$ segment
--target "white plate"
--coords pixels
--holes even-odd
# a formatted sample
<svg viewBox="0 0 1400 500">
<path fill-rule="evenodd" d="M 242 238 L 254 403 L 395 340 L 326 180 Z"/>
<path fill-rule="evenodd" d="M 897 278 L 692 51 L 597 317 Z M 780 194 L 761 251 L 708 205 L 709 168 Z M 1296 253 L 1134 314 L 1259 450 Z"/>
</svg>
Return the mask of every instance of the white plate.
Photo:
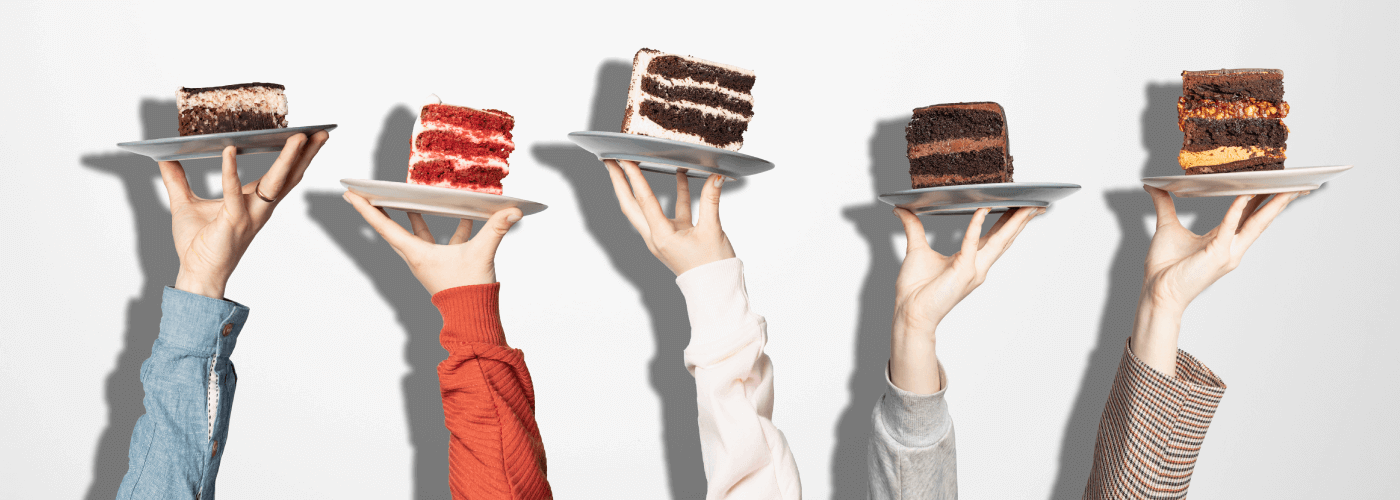
<svg viewBox="0 0 1400 500">
<path fill-rule="evenodd" d="M 331 130 L 337 128 L 336 124 L 281 128 L 175 137 L 120 143 L 117 146 L 128 151 L 150 157 L 158 161 L 182 160 L 215 157 L 221 156 L 223 148 L 231 145 L 237 147 L 237 154 L 273 153 L 282 151 L 288 138 L 298 133 L 305 133 L 309 136 L 321 130 Z"/>
<path fill-rule="evenodd" d="M 547 206 L 539 203 L 505 196 L 448 188 L 417 185 L 401 182 L 361 179 L 340 179 L 341 184 L 354 193 L 363 197 L 375 206 L 411 212 L 463 219 L 485 220 L 498 211 L 517 206 L 526 216 L 546 210 Z"/>
<path fill-rule="evenodd" d="M 1339 166 L 1328 166 L 1289 168 L 1280 170 L 1151 177 L 1141 179 L 1144 184 L 1168 191 L 1178 197 L 1203 197 L 1232 196 L 1252 194 L 1267 194 L 1310 190 L 1319 188 L 1325 182 L 1352 168 L 1349 164 Z"/>
<path fill-rule="evenodd" d="M 1014 182 L 932 187 L 902 191 L 880 195 L 880 200 L 891 205 L 909 210 L 917 215 L 951 215 L 972 213 L 981 208 L 992 208 L 991 213 L 1005 212 L 1010 207 L 1047 207 L 1053 202 L 1068 196 L 1082 187 L 1075 184 Z"/>
<path fill-rule="evenodd" d="M 705 178 L 712 173 L 734 178 L 757 174 L 774 168 L 774 164 L 756 157 L 733 151 L 696 144 L 625 133 L 593 131 L 570 132 L 567 137 L 576 144 L 594 154 L 599 160 L 610 159 L 636 161 L 641 169 L 660 173 L 673 174 L 680 169 L 688 169 L 687 176 Z"/>
</svg>

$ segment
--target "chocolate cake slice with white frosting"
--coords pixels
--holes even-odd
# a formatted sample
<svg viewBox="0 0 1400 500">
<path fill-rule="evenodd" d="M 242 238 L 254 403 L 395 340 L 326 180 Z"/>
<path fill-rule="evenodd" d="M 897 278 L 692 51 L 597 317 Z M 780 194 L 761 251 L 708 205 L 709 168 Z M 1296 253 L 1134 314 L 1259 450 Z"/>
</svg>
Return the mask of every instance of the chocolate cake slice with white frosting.
<svg viewBox="0 0 1400 500">
<path fill-rule="evenodd" d="M 621 132 L 701 144 L 731 150 L 738 150 L 742 145 L 743 135 L 753 114 L 753 97 L 750 92 L 755 82 L 755 72 L 688 56 L 668 54 L 645 48 L 636 52 L 623 125 Z"/>
<path fill-rule="evenodd" d="M 992 102 L 974 102 L 931 105 L 913 110 L 913 116 L 906 129 L 912 184 L 915 189 L 953 185 L 1012 182 L 1012 158 L 1009 154 L 1007 128 L 1004 110 L 999 104 Z"/>
<path fill-rule="evenodd" d="M 287 127 L 287 100 L 284 93 L 285 87 L 278 84 L 254 82 L 215 87 L 193 88 L 180 88 L 177 93 L 177 107 L 179 115 L 179 135 L 184 136 L 229 132 L 283 128 Z"/>
</svg>

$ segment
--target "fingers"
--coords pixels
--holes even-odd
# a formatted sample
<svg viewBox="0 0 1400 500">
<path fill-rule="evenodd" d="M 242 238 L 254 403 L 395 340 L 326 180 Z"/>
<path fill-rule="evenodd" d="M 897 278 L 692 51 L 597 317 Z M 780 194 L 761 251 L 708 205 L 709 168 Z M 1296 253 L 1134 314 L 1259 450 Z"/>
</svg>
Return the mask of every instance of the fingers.
<svg viewBox="0 0 1400 500">
<path fill-rule="evenodd" d="M 193 196 L 184 170 L 181 163 L 177 161 L 158 161 L 163 183 L 167 190 L 171 207 L 173 211 L 177 204 L 189 201 Z"/>
<path fill-rule="evenodd" d="M 1044 212 L 1045 208 L 1033 207 L 1021 207 L 1015 210 L 1015 214 L 1008 219 L 1008 214 L 1004 214 L 998 224 L 1003 221 L 1007 221 L 1003 227 L 994 229 L 988 236 L 986 242 L 982 247 L 983 251 L 990 249 L 991 259 L 981 263 L 986 266 L 990 266 L 1013 243 L 1015 238 L 1028 224 L 1031 219 Z"/>
<path fill-rule="evenodd" d="M 1252 197 L 1256 197 L 1261 195 L 1242 195 L 1236 197 L 1230 206 L 1220 224 L 1215 238 L 1224 243 L 1228 243 L 1233 240 L 1236 233 L 1244 211 L 1246 206 Z"/>
<path fill-rule="evenodd" d="M 702 225 L 716 228 L 720 228 L 719 207 L 721 195 L 721 189 L 724 182 L 724 176 L 716 174 L 712 174 L 706 181 L 701 194 L 702 197 L 699 208 L 699 219 L 696 225 Z"/>
<path fill-rule="evenodd" d="M 458 226 L 447 244 L 452 245 L 459 244 L 468 241 L 470 235 L 472 230 L 474 221 L 470 219 L 461 219 Z"/>
<path fill-rule="evenodd" d="M 982 236 L 979 242 L 979 249 L 983 248 L 991 238 L 994 235 L 1014 216 L 1020 212 L 1020 209 L 1016 208 L 1009 208 L 1000 215 L 992 227 L 988 230 L 986 234 Z"/>
<path fill-rule="evenodd" d="M 242 192 L 242 187 L 238 175 L 236 155 L 236 149 L 233 145 L 223 149 L 223 170 L 222 180 L 224 194 L 223 201 L 223 208 L 234 221 L 242 220 L 248 217 L 248 211 L 247 204 Z"/>
<path fill-rule="evenodd" d="M 493 214 L 476 236 L 468 244 L 473 245 L 483 245 L 493 257 L 501 240 L 511 227 L 523 217 L 522 211 L 518 208 L 512 207 Z"/>
<path fill-rule="evenodd" d="M 645 218 L 633 195 L 630 187 L 621 168 L 615 160 L 604 160 L 604 164 L 608 171 L 614 187 L 615 195 L 617 196 L 620 208 L 629 221 L 643 238 L 649 240 L 650 235 Z"/>
<path fill-rule="evenodd" d="M 921 220 L 914 214 L 908 210 L 901 208 L 895 208 L 894 212 L 899 218 L 903 224 L 907 242 L 906 247 L 906 255 L 921 248 L 929 248 L 923 224 Z"/>
<path fill-rule="evenodd" d="M 1244 208 L 1240 223 L 1241 228 L 1257 210 L 1260 205 L 1270 197 L 1267 195 L 1254 195 L 1249 201 Z M 1238 234 L 1238 227 L 1236 232 Z"/>
<path fill-rule="evenodd" d="M 1292 201 L 1298 198 L 1302 193 L 1278 193 L 1267 203 L 1253 214 L 1241 227 L 1239 231 L 1239 251 L 1246 250 L 1262 233 L 1282 210 Z"/>
<path fill-rule="evenodd" d="M 329 135 L 328 131 L 322 130 L 313 135 L 303 149 L 282 190 L 282 192 L 277 195 L 277 199 L 280 199 L 290 192 L 292 188 L 299 184 L 310 164 L 321 148 L 328 139 Z"/>
<path fill-rule="evenodd" d="M 421 215 L 415 212 L 408 212 L 408 217 L 410 221 L 414 236 L 421 240 L 431 244 L 436 244 L 432 236 L 430 229 Z"/>
<path fill-rule="evenodd" d="M 298 133 L 287 139 L 281 152 L 268 171 L 262 178 L 259 184 L 260 191 L 264 196 L 275 199 L 280 199 L 289 176 L 293 169 L 299 162 L 303 147 L 307 141 L 305 134 Z"/>
<path fill-rule="evenodd" d="M 362 216 L 381 236 L 385 240 L 402 253 L 406 249 L 422 242 L 420 241 L 379 209 L 373 206 L 366 200 L 358 195 L 347 191 L 342 197 L 353 206 Z"/>
<path fill-rule="evenodd" d="M 688 180 L 686 169 L 678 169 L 676 173 L 677 183 L 677 190 L 676 205 L 674 213 L 674 219 L 685 226 L 691 226 L 691 204 Z"/>
<path fill-rule="evenodd" d="M 641 213 L 644 217 L 652 237 L 669 234 L 670 225 L 666 223 L 667 219 L 660 207 L 659 202 L 645 179 L 636 162 L 623 160 L 620 163 L 630 182 L 633 194 Z"/>
<path fill-rule="evenodd" d="M 1144 189 L 1148 192 L 1152 199 L 1157 215 L 1157 227 L 1162 227 L 1166 225 L 1179 224 L 1173 201 L 1172 200 L 1170 194 L 1163 190 L 1153 187 L 1144 185 Z"/>
<path fill-rule="evenodd" d="M 970 221 L 965 234 L 960 251 L 963 258 L 972 258 L 976 253 L 980 239 L 981 231 L 986 216 L 990 212 L 990 208 L 979 208 L 974 213 Z"/>
</svg>

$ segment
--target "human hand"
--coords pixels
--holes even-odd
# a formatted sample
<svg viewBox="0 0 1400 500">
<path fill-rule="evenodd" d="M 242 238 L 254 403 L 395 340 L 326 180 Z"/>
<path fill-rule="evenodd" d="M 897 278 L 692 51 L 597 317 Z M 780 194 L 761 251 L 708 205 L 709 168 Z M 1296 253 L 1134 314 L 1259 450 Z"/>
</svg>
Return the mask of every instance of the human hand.
<svg viewBox="0 0 1400 500">
<path fill-rule="evenodd" d="M 1245 195 L 1236 197 L 1219 225 L 1204 235 L 1196 235 L 1179 222 L 1170 193 L 1153 187 L 1143 186 L 1153 199 L 1157 217 L 1156 229 L 1145 262 L 1145 275 L 1132 341 L 1132 348 L 1139 358 L 1154 368 L 1168 374 L 1174 373 L 1178 332 L 1181 316 L 1189 303 L 1214 282 L 1237 267 L 1245 253 L 1280 212 L 1292 201 L 1307 192 L 1282 193 L 1275 195 Z"/>
<path fill-rule="evenodd" d="M 906 255 L 896 282 L 896 300 L 891 342 L 890 378 L 895 385 L 906 391 L 929 394 L 941 390 L 942 384 L 937 367 L 935 333 L 936 327 L 951 309 L 985 281 L 989 269 L 1007 249 L 1032 218 L 1046 211 L 1041 207 L 1021 207 L 1003 213 L 986 235 L 981 237 L 981 229 L 989 209 L 978 209 L 971 218 L 959 252 L 951 256 L 944 256 L 933 250 L 927 242 L 922 221 L 910 211 L 898 207 L 894 211 L 903 223 L 907 240 Z"/>
<path fill-rule="evenodd" d="M 172 233 L 180 265 L 175 285 L 177 289 L 222 300 L 227 282 L 253 238 L 267 222 L 276 206 L 302 178 L 311 161 L 328 138 L 328 131 L 319 131 L 308 140 L 306 134 L 297 134 L 287 139 L 284 148 L 267 173 L 257 181 L 241 186 L 237 169 L 236 148 L 229 146 L 223 150 L 222 178 L 224 195 L 222 199 L 200 199 L 192 193 L 182 165 L 177 161 L 162 161 L 158 163 L 169 198 L 172 217 Z"/>
<path fill-rule="evenodd" d="M 688 180 L 684 171 L 676 172 L 677 196 L 673 220 L 666 217 L 637 164 L 630 161 L 603 160 L 610 176 L 622 211 L 643 239 L 650 252 L 678 276 L 693 268 L 712 262 L 735 257 L 735 253 L 721 226 L 718 211 L 723 176 L 712 174 L 705 182 L 701 196 L 698 221 L 692 225 Z"/>
<path fill-rule="evenodd" d="M 513 225 L 523 217 L 521 210 L 513 207 L 494 213 L 475 237 L 469 239 L 473 226 L 473 220 L 462 219 L 447 245 L 437 245 L 426 223 L 420 214 L 412 212 L 408 214 L 413 230 L 411 234 L 396 222 L 389 218 L 383 209 L 371 205 L 363 197 L 347 191 L 343 196 L 406 262 L 414 275 L 431 295 L 447 289 L 463 286 L 494 283 L 496 279 L 494 268 L 494 256 L 503 237 Z"/>
</svg>

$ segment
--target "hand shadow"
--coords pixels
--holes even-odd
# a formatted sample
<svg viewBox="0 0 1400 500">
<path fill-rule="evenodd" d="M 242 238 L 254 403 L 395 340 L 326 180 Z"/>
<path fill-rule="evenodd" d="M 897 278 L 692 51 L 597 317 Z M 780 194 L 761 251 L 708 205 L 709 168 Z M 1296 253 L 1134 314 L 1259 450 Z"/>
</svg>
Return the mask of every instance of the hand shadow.
<svg viewBox="0 0 1400 500">
<path fill-rule="evenodd" d="M 436 367 L 447 355 L 440 345 L 441 315 L 431 301 L 431 296 L 414 276 L 402 259 L 342 197 L 343 191 L 309 191 L 306 196 L 310 216 L 373 282 L 376 291 L 395 311 L 397 320 L 408 336 L 404 356 L 410 370 L 403 378 L 402 388 L 410 440 L 413 447 L 413 499 L 437 499 L 450 497 L 448 451 L 449 433 L 445 427 L 440 388 Z M 406 107 L 401 105 L 393 108 L 387 116 L 373 158 L 374 166 L 373 179 L 403 182 L 406 178 L 411 146 L 410 137 L 416 115 Z M 445 243 L 452 235 L 459 220 L 444 217 L 424 216 L 438 243 Z M 391 218 L 408 228 L 406 213 L 388 209 Z M 519 233 L 523 220 L 512 229 L 512 233 Z M 485 224 L 477 223 L 473 229 L 477 231 Z"/>
<path fill-rule="evenodd" d="M 79 160 L 85 167 L 118 177 L 122 182 L 134 217 L 138 263 L 144 277 L 138 296 L 129 302 L 126 317 L 126 331 L 115 369 L 106 377 L 105 390 L 108 412 L 107 426 L 98 439 L 93 468 L 93 479 L 84 498 L 90 500 L 113 499 L 128 468 L 128 449 L 135 424 L 144 411 L 140 369 L 159 333 L 163 288 L 174 285 L 179 270 L 179 259 L 173 243 L 168 196 L 161 184 L 159 168 L 151 158 L 131 153 L 112 152 L 86 155 Z M 178 112 L 174 101 L 143 99 L 139 106 L 144 140 L 178 136 Z M 182 161 L 192 192 L 203 198 L 222 198 L 221 186 L 212 186 L 206 181 L 221 171 L 221 160 L 217 158 Z M 277 155 L 252 155 L 239 157 L 240 175 L 246 180 L 266 172 Z"/>
<path fill-rule="evenodd" d="M 850 378 L 848 405 L 842 413 L 836 428 L 837 444 L 832 463 L 832 499 L 862 498 L 867 494 L 868 484 L 867 448 L 874 405 L 885 391 L 884 370 L 888 362 L 890 350 L 889 338 L 895 297 L 895 283 L 901 263 L 902 250 L 895 247 L 894 240 L 904 235 L 903 226 L 890 205 L 878 200 L 880 194 L 910 189 L 905 130 L 909 115 L 878 121 L 870 143 L 872 194 L 870 203 L 846 207 L 843 212 L 869 246 L 870 264 L 859 300 L 859 315 L 855 337 L 855 369 Z M 946 256 L 959 251 L 961 239 L 971 216 L 923 216 L 926 234 L 933 237 L 933 248 Z"/>
<path fill-rule="evenodd" d="M 657 350 L 649 368 L 649 379 L 662 402 L 663 446 L 672 498 L 703 498 L 707 490 L 696 421 L 697 407 L 694 381 L 684 367 L 683 351 L 688 343 L 688 318 L 684 298 L 675 283 L 675 276 L 651 254 L 619 208 L 609 176 L 600 161 L 590 153 L 569 142 L 537 143 L 530 151 L 537 161 L 562 173 L 573 187 L 588 231 L 606 252 L 615 269 L 640 291 L 643 304 L 650 317 Z M 619 131 L 625 110 L 631 65 L 625 61 L 609 60 L 600 65 L 588 130 Z M 646 174 L 663 207 L 673 206 L 675 180 L 670 176 Z M 724 197 L 743 190 L 743 179 L 725 182 Z M 701 182 L 690 182 L 692 200 L 700 200 Z"/>
</svg>

